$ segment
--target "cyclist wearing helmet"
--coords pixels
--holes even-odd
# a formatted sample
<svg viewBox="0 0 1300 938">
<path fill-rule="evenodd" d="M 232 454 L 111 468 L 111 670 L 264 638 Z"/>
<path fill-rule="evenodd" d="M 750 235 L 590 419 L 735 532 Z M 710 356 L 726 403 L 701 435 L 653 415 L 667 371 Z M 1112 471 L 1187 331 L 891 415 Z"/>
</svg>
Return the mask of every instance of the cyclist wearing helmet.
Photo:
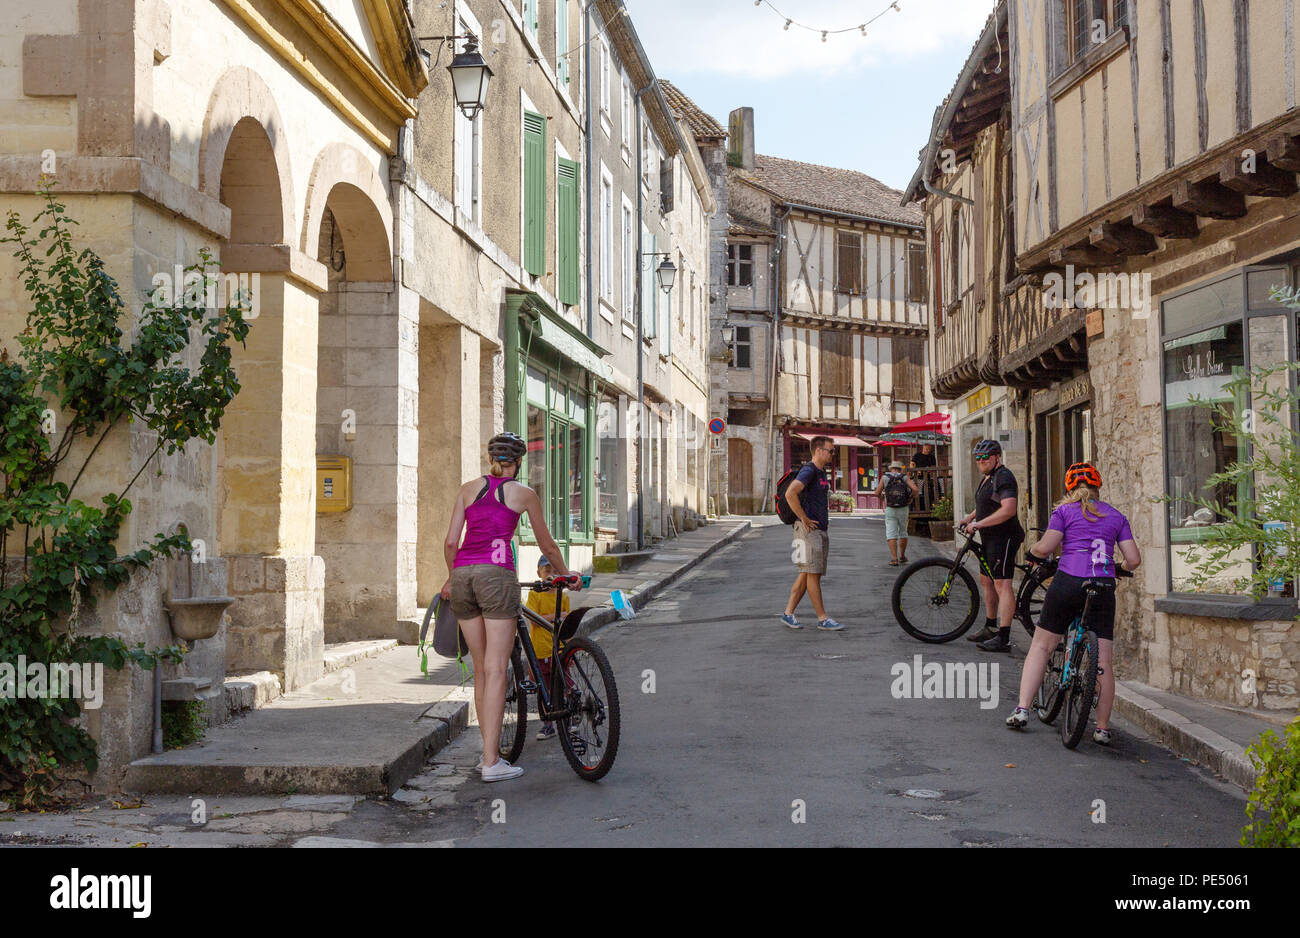
<svg viewBox="0 0 1300 938">
<path fill-rule="evenodd" d="M 497 756 L 505 704 L 507 664 L 514 643 L 520 604 L 520 592 L 511 542 L 520 516 L 527 512 L 538 545 L 559 577 L 571 574 L 546 524 L 538 494 L 515 480 L 528 444 L 515 433 L 504 432 L 489 441 L 490 474 L 465 483 L 458 492 L 444 546 L 450 576 L 440 591 L 443 598 L 449 600 L 471 653 L 475 673 L 474 694 L 484 749 L 480 768 L 483 780 L 489 782 L 517 777 L 524 771 Z"/>
<path fill-rule="evenodd" d="M 1025 557 L 1031 564 L 1047 560 L 1060 546 L 1062 555 L 1044 600 L 1039 621 L 1022 673 L 1017 709 L 1005 720 L 1009 728 L 1023 729 L 1028 721 L 1028 707 L 1041 684 L 1049 656 L 1085 602 L 1083 586 L 1089 579 L 1115 579 L 1113 555 L 1117 545 L 1124 559 L 1123 569 L 1131 572 L 1141 564 L 1141 554 L 1124 514 L 1098 498 L 1102 481 L 1099 471 L 1088 462 L 1070 465 L 1065 478 L 1066 496 L 1055 507 L 1047 530 Z M 1105 745 L 1110 742 L 1109 720 L 1114 698 L 1114 676 L 1112 668 L 1115 597 L 1111 588 L 1094 597 L 1089 625 L 1099 638 L 1100 693 L 1097 704 L 1097 725 L 1093 739 Z"/>
<path fill-rule="evenodd" d="M 1017 515 L 1018 485 L 1013 473 L 1002 463 L 1002 448 L 996 440 L 984 439 L 974 447 L 973 454 L 983 476 L 975 495 L 975 509 L 958 525 L 967 532 L 980 531 L 984 560 L 993 577 L 981 572 L 980 579 L 985 601 L 986 620 L 984 629 L 967 638 L 984 651 L 1007 652 L 1010 648 L 1010 634 L 1015 602 L 1012 578 L 1018 551 L 1026 535 Z"/>
</svg>

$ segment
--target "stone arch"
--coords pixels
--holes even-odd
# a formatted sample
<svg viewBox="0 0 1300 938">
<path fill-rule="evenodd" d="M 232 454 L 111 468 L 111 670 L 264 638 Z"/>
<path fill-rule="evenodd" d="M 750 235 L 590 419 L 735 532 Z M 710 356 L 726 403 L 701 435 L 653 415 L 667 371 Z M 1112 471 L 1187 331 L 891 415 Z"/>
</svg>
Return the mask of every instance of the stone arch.
<svg viewBox="0 0 1300 938">
<path fill-rule="evenodd" d="M 293 210 L 294 198 L 285 125 L 271 90 L 257 73 L 243 65 L 226 69 L 214 86 L 205 117 L 199 155 L 199 190 L 215 199 L 221 199 L 222 177 L 228 149 L 238 127 L 242 124 L 241 137 L 247 132 L 246 118 L 256 122 L 265 134 L 273 155 L 280 192 L 280 235 L 276 243 L 288 242 L 296 228 Z"/>
<path fill-rule="evenodd" d="M 364 155 L 351 146 L 332 142 L 320 152 L 313 167 L 306 195 L 301 250 L 318 261 L 321 227 L 327 209 L 331 212 L 342 235 L 349 268 L 348 279 L 353 281 L 392 282 L 391 234 L 393 225 L 392 209 L 384 182 Z"/>
</svg>

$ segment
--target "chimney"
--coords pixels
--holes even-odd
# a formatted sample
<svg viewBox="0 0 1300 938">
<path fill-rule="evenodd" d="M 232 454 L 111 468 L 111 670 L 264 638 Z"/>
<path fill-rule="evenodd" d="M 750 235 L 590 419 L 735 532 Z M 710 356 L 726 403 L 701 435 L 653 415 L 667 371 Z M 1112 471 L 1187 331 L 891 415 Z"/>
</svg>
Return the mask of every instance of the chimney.
<svg viewBox="0 0 1300 938">
<path fill-rule="evenodd" d="M 729 116 L 728 164 L 748 170 L 754 170 L 754 126 L 753 107 L 743 107 L 732 111 Z"/>
</svg>

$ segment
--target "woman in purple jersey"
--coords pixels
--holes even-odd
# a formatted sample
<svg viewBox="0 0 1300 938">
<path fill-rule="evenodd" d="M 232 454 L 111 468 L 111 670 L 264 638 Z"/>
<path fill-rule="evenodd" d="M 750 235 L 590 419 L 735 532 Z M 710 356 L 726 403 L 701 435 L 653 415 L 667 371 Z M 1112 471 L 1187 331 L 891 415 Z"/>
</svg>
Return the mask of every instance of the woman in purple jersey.
<svg viewBox="0 0 1300 938">
<path fill-rule="evenodd" d="M 520 591 L 511 542 L 521 515 L 527 513 L 538 545 L 557 576 L 571 576 L 560 549 L 548 530 L 539 497 L 532 489 L 514 480 L 528 447 L 524 439 L 508 431 L 493 437 L 488 446 L 491 474 L 465 483 L 458 492 L 444 546 L 450 576 L 440 591 L 443 598 L 449 600 L 470 651 L 475 673 L 474 694 L 484 748 L 480 770 L 484 781 L 498 781 L 519 776 L 524 770 L 498 757 L 498 748 L 505 706 L 508 659 L 513 648 L 520 605 Z M 569 588 L 580 589 L 580 580 Z"/>
<path fill-rule="evenodd" d="M 1022 672 L 1017 709 L 1005 720 L 1008 728 L 1024 729 L 1028 722 L 1028 708 L 1043 679 L 1049 657 L 1084 603 L 1084 584 L 1091 579 L 1115 579 L 1114 554 L 1117 546 L 1124 559 L 1123 569 L 1130 572 L 1141 564 L 1141 553 L 1123 513 L 1098 499 L 1102 481 L 1099 471 L 1089 463 L 1075 463 L 1067 470 L 1065 484 L 1068 495 L 1053 510 L 1047 530 L 1025 557 L 1031 563 L 1042 562 L 1061 547 L 1060 563 L 1045 597 L 1038 626 Z M 1113 589 L 1101 592 L 1093 601 L 1089 624 L 1099 639 L 1100 692 L 1097 707 L 1097 725 L 1093 739 L 1102 745 L 1110 742 L 1109 720 L 1113 704 L 1115 686 L 1112 666 L 1115 601 Z"/>
</svg>

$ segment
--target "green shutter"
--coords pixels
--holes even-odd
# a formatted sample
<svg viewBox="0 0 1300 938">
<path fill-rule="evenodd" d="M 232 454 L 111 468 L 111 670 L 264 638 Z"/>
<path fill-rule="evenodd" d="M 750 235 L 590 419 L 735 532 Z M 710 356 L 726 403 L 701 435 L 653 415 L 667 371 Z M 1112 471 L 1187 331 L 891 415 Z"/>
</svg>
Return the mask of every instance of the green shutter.
<svg viewBox="0 0 1300 938">
<path fill-rule="evenodd" d="M 557 173 L 558 205 L 558 228 L 557 232 L 559 257 L 558 286 L 559 301 L 564 304 L 575 305 L 579 303 L 579 204 L 578 189 L 579 167 L 577 162 L 559 158 Z"/>
<path fill-rule="evenodd" d="M 545 275 L 546 205 L 546 143 L 545 139 L 546 117 L 525 110 L 524 117 L 524 195 L 523 199 L 524 225 L 523 264 L 526 271 L 538 277 Z"/>
<path fill-rule="evenodd" d="M 566 89 L 569 82 L 569 67 L 568 54 L 569 50 L 568 31 L 568 0 L 557 0 L 556 8 L 557 12 L 557 77 L 562 89 Z"/>
</svg>

